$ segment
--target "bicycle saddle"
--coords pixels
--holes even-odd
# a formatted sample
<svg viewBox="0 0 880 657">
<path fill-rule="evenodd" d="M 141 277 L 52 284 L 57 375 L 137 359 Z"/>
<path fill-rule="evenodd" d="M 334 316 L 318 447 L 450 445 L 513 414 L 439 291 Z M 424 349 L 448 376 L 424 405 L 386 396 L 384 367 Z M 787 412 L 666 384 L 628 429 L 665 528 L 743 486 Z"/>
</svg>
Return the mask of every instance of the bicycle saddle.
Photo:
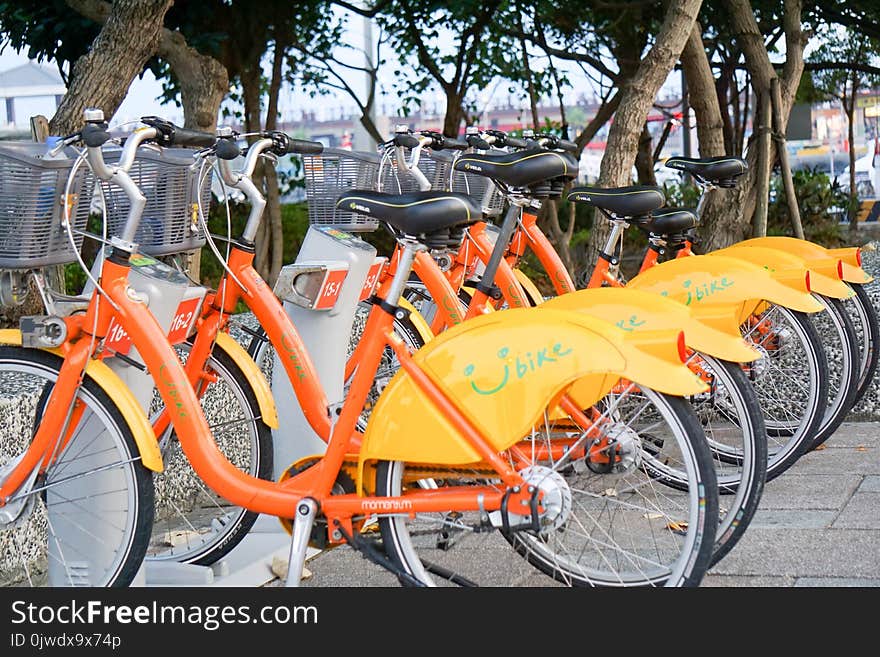
<svg viewBox="0 0 880 657">
<path fill-rule="evenodd" d="M 639 219 L 664 205 L 665 197 L 660 187 L 638 185 L 618 188 L 607 188 L 584 186 L 573 188 L 566 197 L 570 201 L 585 203 L 604 210 L 617 217 L 629 220 Z"/>
<path fill-rule="evenodd" d="M 646 224 L 645 228 L 656 235 L 665 235 L 681 233 L 695 227 L 697 222 L 697 218 L 693 212 L 689 210 L 680 208 L 665 208 L 654 212 L 651 218 Z"/>
<path fill-rule="evenodd" d="M 380 220 L 384 221 L 405 234 L 414 236 L 424 234 L 428 234 L 448 228 L 473 223 L 482 220 L 482 212 L 479 206 L 471 197 L 464 194 L 440 191 L 420 191 L 401 194 L 392 194 L 359 189 L 354 189 L 347 192 L 337 199 L 336 208 L 365 214 Z"/>
<path fill-rule="evenodd" d="M 480 154 L 466 154 L 458 158 L 453 167 L 457 171 L 485 176 L 512 187 L 526 187 L 562 176 L 577 176 L 577 162 L 566 154 L 541 150 L 524 150 L 500 155 Z"/>
<path fill-rule="evenodd" d="M 747 162 L 740 158 L 724 156 L 703 158 L 672 157 L 666 160 L 664 166 L 685 171 L 697 177 L 721 187 L 735 187 L 736 179 L 748 170 Z"/>
</svg>

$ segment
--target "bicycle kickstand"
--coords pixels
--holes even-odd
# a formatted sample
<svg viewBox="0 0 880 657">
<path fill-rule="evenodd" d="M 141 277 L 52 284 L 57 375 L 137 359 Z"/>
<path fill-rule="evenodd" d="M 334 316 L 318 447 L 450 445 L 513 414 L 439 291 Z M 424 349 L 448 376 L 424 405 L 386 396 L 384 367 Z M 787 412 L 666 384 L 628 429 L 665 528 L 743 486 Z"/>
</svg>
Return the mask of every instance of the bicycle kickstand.
<svg viewBox="0 0 880 657">
<path fill-rule="evenodd" d="M 296 511 L 293 523 L 287 578 L 285 583 L 286 587 L 296 587 L 300 586 L 308 544 L 317 511 L 317 503 L 312 498 L 303 498 L 297 505 Z"/>
</svg>

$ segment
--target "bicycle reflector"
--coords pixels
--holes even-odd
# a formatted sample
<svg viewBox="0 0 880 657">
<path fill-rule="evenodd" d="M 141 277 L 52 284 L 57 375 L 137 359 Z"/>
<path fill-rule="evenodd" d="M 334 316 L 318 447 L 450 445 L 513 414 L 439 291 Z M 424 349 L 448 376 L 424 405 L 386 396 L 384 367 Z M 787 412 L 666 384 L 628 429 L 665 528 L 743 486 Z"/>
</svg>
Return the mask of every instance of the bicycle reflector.
<svg viewBox="0 0 880 657">
<path fill-rule="evenodd" d="M 680 331 L 678 335 L 677 342 L 678 354 L 680 359 L 682 363 L 686 363 L 688 359 L 688 349 L 686 343 L 684 331 Z"/>
<path fill-rule="evenodd" d="M 318 310 L 328 310 L 334 307 L 348 272 L 347 262 L 327 262 L 325 263 L 295 263 L 283 267 L 277 280 L 274 290 L 278 297 L 304 308 Z"/>
</svg>

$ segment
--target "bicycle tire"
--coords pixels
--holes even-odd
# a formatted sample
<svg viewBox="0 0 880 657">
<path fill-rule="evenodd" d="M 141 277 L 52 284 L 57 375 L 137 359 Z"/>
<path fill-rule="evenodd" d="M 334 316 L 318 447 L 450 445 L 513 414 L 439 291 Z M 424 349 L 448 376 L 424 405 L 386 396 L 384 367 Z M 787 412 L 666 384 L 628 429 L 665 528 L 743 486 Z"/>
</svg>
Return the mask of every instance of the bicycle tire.
<svg viewBox="0 0 880 657">
<path fill-rule="evenodd" d="M 151 472 L 143 466 L 134 437 L 124 417 L 108 394 L 91 377 L 85 376 L 77 394 L 84 406 L 70 441 L 37 481 L 24 506 L 17 516 L 0 528 L 0 560 L 0 580 L 5 587 L 26 585 L 116 587 L 128 586 L 135 579 L 147 550 L 154 513 L 154 492 Z M 64 363 L 62 357 L 40 350 L 3 345 L 0 349 L 0 385 L 10 387 L 2 395 L 7 401 L 3 408 L 4 441 L 0 441 L 0 468 L 16 456 L 11 451 L 29 444 L 52 385 Z M 9 562 L 16 553 L 21 561 L 20 570 L 12 576 Z"/>
<path fill-rule="evenodd" d="M 714 410 L 721 421 L 720 426 L 713 427 L 695 398 L 688 398 L 703 426 L 716 469 L 720 497 L 719 522 L 710 567 L 716 564 L 733 549 L 748 527 L 758 508 L 765 484 L 768 460 L 767 435 L 756 393 L 739 364 L 721 360 L 701 354 L 701 358 L 707 362 L 712 373 L 713 388 L 710 392 L 710 413 Z M 729 424 L 724 424 L 725 415 Z"/>
<path fill-rule="evenodd" d="M 829 399 L 817 432 L 806 447 L 807 451 L 815 449 L 833 435 L 854 405 L 857 392 L 859 369 L 859 349 L 855 329 L 846 309 L 840 300 L 813 294 L 825 307 L 825 313 L 821 313 L 814 321 L 819 323 L 820 336 L 828 364 L 829 380 Z"/>
<path fill-rule="evenodd" d="M 688 490 L 676 496 L 667 490 L 642 508 L 639 496 L 655 491 L 656 474 L 649 474 L 645 468 L 633 465 L 624 474 L 601 474 L 569 464 L 557 474 L 577 483 L 578 496 L 583 491 L 584 502 L 571 503 L 572 511 L 562 524 L 537 537 L 530 529 L 505 535 L 503 531 L 464 531 L 467 522 L 479 521 L 479 514 L 458 514 L 453 510 L 445 514 L 403 514 L 380 516 L 379 523 L 385 552 L 397 566 L 427 585 L 474 583 L 478 578 L 493 586 L 549 585 L 552 581 L 564 585 L 601 587 L 698 586 L 709 566 L 714 544 L 718 510 L 717 482 L 708 447 L 698 421 L 688 403 L 682 398 L 643 391 L 669 423 L 689 482 Z M 383 461 L 377 467 L 377 495 L 395 495 L 404 490 L 407 463 Z M 635 562 L 631 571 L 619 572 L 612 567 L 612 557 L 602 553 L 606 541 L 626 541 L 627 547 L 620 546 L 618 557 Z M 580 531 L 595 551 L 587 554 L 587 547 L 566 550 L 546 547 Z M 587 534 L 604 518 L 624 520 L 611 529 L 598 529 L 598 540 Z M 475 541 L 480 537 L 484 544 L 453 552 L 449 541 Z M 657 539 L 668 552 L 672 565 L 655 567 L 661 552 Z M 656 571 L 648 574 L 643 557 L 649 552 Z M 672 511 L 663 507 L 685 501 L 687 511 Z M 637 448 L 630 452 L 644 458 L 658 458 Z M 687 515 L 687 520 L 672 521 L 673 514 Z M 594 521 L 586 503 L 596 504 Z M 637 536 L 631 532 L 637 522 L 642 530 Z M 578 561 L 595 558 L 589 567 Z M 511 547 L 518 557 L 505 557 Z M 584 518 L 574 515 L 575 505 Z M 440 522 L 440 530 L 430 530 Z M 425 519 L 424 529 L 417 523 Z M 667 443 L 670 455 L 675 450 Z"/>
<path fill-rule="evenodd" d="M 806 314 L 773 304 L 768 304 L 766 309 L 755 318 L 758 323 L 767 320 L 771 328 L 770 335 L 758 335 L 755 327 L 744 324 L 741 328 L 744 338 L 763 353 L 762 359 L 741 365 L 755 389 L 768 437 L 768 461 L 766 481 L 770 481 L 790 468 L 806 450 L 807 446 L 818 431 L 828 399 L 827 361 L 818 332 Z M 801 369 L 792 376 L 787 376 L 786 366 L 790 363 Z"/>
<path fill-rule="evenodd" d="M 864 397 L 873 384 L 880 356 L 880 318 L 870 296 L 862 284 L 848 283 L 856 294 L 849 302 L 851 306 L 850 316 L 856 329 L 860 353 L 860 363 L 856 394 L 854 404 L 858 404 Z"/>
</svg>

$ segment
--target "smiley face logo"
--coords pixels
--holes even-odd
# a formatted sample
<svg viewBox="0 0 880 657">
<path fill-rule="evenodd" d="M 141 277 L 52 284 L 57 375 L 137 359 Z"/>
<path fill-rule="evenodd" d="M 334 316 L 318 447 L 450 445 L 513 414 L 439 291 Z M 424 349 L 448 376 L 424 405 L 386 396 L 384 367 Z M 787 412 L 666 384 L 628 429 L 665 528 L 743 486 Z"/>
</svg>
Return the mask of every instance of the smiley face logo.
<svg viewBox="0 0 880 657">
<path fill-rule="evenodd" d="M 482 395 L 491 395 L 497 393 L 506 386 L 509 380 L 510 372 L 509 366 L 505 363 L 503 371 L 503 375 L 500 381 L 497 385 L 487 389 L 480 388 L 472 379 L 469 384 L 475 392 Z M 503 360 L 507 358 L 510 350 L 506 347 L 502 347 L 497 354 L 499 359 Z M 469 377 L 474 374 L 475 368 L 474 364 L 470 364 L 465 367 L 464 372 L 465 376 Z"/>
</svg>

